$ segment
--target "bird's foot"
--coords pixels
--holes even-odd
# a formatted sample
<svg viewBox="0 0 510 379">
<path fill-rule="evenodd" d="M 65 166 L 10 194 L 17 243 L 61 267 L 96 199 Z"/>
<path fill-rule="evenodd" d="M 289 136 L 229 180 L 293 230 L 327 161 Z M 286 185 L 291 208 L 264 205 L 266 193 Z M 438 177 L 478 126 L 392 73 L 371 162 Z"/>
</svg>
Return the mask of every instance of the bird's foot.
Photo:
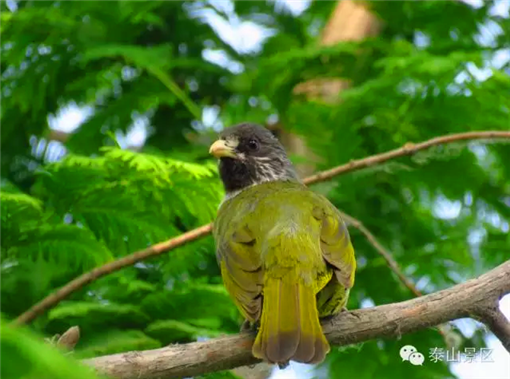
<svg viewBox="0 0 510 379">
<path fill-rule="evenodd" d="M 259 324 L 258 322 L 253 323 L 246 319 L 241 325 L 240 330 L 241 333 L 246 332 L 254 332 L 258 330 Z"/>
<path fill-rule="evenodd" d="M 246 319 L 246 321 L 245 319 L 241 325 L 240 330 L 241 333 L 250 331 L 251 329 L 251 325 L 250 321 Z"/>
<path fill-rule="evenodd" d="M 348 310 L 346 307 L 342 307 L 340 311 L 338 313 L 332 314 L 327 315 L 320 317 L 320 321 L 323 322 L 327 322 L 334 318 L 336 315 L 341 313 L 348 312 Z"/>
<path fill-rule="evenodd" d="M 285 361 L 287 362 L 283 362 L 277 363 L 277 364 L 279 368 L 280 369 L 282 370 L 289 366 L 289 361 Z"/>
<path fill-rule="evenodd" d="M 321 322 L 327 322 L 334 318 L 335 314 L 329 314 L 331 315 L 322 316 L 320 319 Z"/>
</svg>

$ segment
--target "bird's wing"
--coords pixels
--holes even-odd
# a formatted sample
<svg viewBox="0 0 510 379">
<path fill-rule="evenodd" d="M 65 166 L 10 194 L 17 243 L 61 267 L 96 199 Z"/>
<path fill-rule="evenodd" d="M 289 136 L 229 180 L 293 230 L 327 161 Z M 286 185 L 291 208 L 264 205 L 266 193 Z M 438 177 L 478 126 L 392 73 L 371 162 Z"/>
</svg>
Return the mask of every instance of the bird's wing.
<svg viewBox="0 0 510 379">
<path fill-rule="evenodd" d="M 249 321 L 254 322 L 258 320 L 260 316 L 262 304 L 261 299 L 263 279 L 263 275 L 260 255 L 256 250 L 256 241 L 248 227 L 245 226 L 236 230 L 232 235 L 225 235 L 222 243 L 218 245 L 217 252 L 219 262 L 224 283 L 228 291 L 243 314 Z"/>
<path fill-rule="evenodd" d="M 346 289 L 350 289 L 354 283 L 354 277 L 356 266 L 355 256 L 354 251 L 346 225 L 339 213 L 330 203 L 325 206 L 318 206 L 313 209 L 313 216 L 322 223 L 320 239 L 322 254 L 324 258 L 333 268 L 338 281 Z"/>
</svg>

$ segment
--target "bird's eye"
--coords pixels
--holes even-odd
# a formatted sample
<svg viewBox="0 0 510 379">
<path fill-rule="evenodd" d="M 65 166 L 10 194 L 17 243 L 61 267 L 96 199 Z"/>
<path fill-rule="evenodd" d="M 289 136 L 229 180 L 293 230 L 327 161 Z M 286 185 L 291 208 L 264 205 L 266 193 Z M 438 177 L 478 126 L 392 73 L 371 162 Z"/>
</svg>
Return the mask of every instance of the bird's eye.
<svg viewBox="0 0 510 379">
<path fill-rule="evenodd" d="M 259 146 L 258 140 L 252 139 L 248 141 L 248 146 L 250 149 L 250 150 L 254 151 L 258 150 Z"/>
</svg>

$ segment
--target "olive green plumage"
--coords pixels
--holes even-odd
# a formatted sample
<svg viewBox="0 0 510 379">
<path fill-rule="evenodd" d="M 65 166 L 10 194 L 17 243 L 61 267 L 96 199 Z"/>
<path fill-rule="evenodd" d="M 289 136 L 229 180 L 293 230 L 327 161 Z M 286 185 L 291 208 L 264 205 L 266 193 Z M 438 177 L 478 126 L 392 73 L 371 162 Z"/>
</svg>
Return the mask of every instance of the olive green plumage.
<svg viewBox="0 0 510 379">
<path fill-rule="evenodd" d="M 350 289 L 353 285 L 356 263 L 353 249 L 346 226 L 336 208 L 324 197 L 311 191 L 300 182 L 280 143 L 270 132 L 259 126 L 250 123 L 227 129 L 211 147 L 210 152 L 220 159 L 220 173 L 227 195 L 218 212 L 213 231 L 216 243 L 217 256 L 225 286 L 244 317 L 253 325 L 260 324 L 252 350 L 254 356 L 272 363 L 285 364 L 290 360 L 307 363 L 318 363 L 324 359 L 330 348 L 321 327 L 319 318 L 335 314 L 341 311 L 347 301 Z"/>
</svg>

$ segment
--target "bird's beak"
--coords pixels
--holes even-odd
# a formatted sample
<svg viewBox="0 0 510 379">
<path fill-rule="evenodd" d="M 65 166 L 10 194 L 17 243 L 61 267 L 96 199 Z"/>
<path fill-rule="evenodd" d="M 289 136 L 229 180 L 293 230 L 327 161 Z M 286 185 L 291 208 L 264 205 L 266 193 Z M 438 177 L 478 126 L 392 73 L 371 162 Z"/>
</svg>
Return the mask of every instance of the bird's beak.
<svg viewBox="0 0 510 379">
<path fill-rule="evenodd" d="M 225 140 L 216 140 L 211 146 L 209 152 L 212 155 L 217 158 L 221 158 L 225 157 L 236 158 L 235 150 L 234 152 L 235 147 L 229 146 Z"/>
</svg>

